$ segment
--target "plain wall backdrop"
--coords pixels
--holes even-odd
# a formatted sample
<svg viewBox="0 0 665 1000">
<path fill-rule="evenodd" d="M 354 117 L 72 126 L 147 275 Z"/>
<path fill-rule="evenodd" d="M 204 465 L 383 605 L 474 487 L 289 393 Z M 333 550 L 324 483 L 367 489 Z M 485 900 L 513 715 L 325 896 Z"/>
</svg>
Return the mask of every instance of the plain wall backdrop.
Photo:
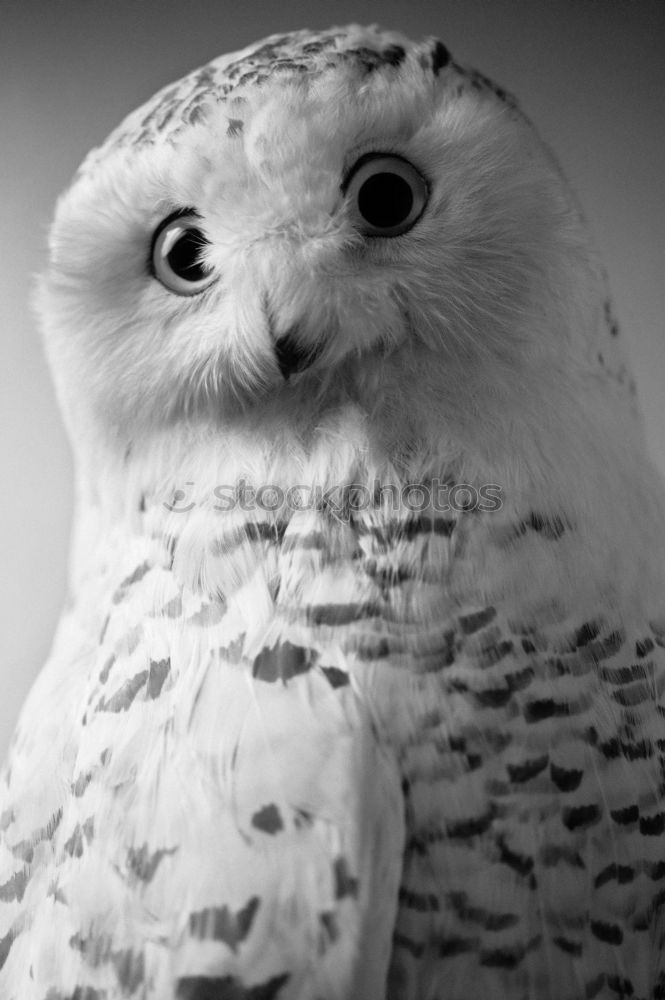
<svg viewBox="0 0 665 1000">
<path fill-rule="evenodd" d="M 0 396 L 2 488 L 0 607 L 0 752 L 3 756 L 19 707 L 47 652 L 64 595 L 67 547 L 72 498 L 71 461 L 29 303 L 32 278 L 44 265 L 46 235 L 54 202 L 89 148 L 99 143 L 118 121 L 162 86 L 221 53 L 237 49 L 273 32 L 357 21 L 399 28 L 411 36 L 438 34 L 459 60 L 471 63 L 512 91 L 556 153 L 577 191 L 609 272 L 617 311 L 630 350 L 654 457 L 665 472 L 665 344 L 664 101 L 665 2 L 658 0 L 387 0 L 379 5 L 366 0 L 300 0 L 223 2 L 219 0 L 2 0 L 0 52 L 0 176 L 2 180 L 0 302 L 3 390 Z"/>
</svg>

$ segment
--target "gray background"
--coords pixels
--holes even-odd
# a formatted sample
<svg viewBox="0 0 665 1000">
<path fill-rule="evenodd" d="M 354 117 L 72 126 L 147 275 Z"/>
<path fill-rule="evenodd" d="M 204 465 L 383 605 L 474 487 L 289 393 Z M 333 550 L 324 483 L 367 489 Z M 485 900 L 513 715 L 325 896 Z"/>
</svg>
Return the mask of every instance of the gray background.
<svg viewBox="0 0 665 1000">
<path fill-rule="evenodd" d="M 64 593 L 67 539 L 72 498 L 71 462 L 29 304 L 32 276 L 43 267 L 46 234 L 54 201 L 89 148 L 98 143 L 125 114 L 165 84 L 220 53 L 239 48 L 272 32 L 352 21 L 379 22 L 413 35 L 438 34 L 459 59 L 473 64 L 514 92 L 556 152 L 577 190 L 610 273 L 617 309 L 631 352 L 654 456 L 665 471 L 665 339 L 663 335 L 665 255 L 663 214 L 665 1 L 657 0 L 463 0 L 414 3 L 403 0 L 374 4 L 364 0 L 265 3 L 252 0 L 231 3 L 209 0 L 3 0 L 0 22 L 0 167 L 2 182 L 0 302 L 3 390 L 0 394 L 0 444 L 2 451 L 2 491 L 0 601 L 0 752 L 2 756 L 21 701 L 46 655 Z"/>
</svg>

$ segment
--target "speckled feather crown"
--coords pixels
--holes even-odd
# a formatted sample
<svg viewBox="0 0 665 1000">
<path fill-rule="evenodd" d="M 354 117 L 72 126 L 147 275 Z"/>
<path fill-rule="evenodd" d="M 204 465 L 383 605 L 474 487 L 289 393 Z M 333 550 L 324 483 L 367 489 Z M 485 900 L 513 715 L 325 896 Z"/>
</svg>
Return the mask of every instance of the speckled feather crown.
<svg viewBox="0 0 665 1000">
<path fill-rule="evenodd" d="M 350 25 L 317 32 L 306 30 L 273 35 L 242 50 L 220 56 L 159 91 L 143 105 L 128 115 L 103 144 L 91 152 L 81 167 L 81 173 L 86 173 L 110 152 L 122 148 L 140 148 L 157 142 L 172 141 L 188 127 L 205 122 L 215 106 L 224 102 L 234 105 L 242 103 L 241 91 L 248 87 L 257 87 L 280 76 L 306 76 L 310 82 L 343 64 L 353 64 L 361 75 L 400 67 L 405 60 L 412 60 L 425 72 L 437 76 L 448 67 L 459 76 L 460 93 L 466 86 L 489 90 L 512 107 L 517 106 L 513 98 L 480 73 L 461 67 L 453 61 L 447 48 L 439 39 L 430 37 L 419 43 L 414 43 L 399 32 L 383 30 L 375 26 Z M 229 135 L 238 134 L 242 129 L 242 118 L 229 115 Z"/>
</svg>

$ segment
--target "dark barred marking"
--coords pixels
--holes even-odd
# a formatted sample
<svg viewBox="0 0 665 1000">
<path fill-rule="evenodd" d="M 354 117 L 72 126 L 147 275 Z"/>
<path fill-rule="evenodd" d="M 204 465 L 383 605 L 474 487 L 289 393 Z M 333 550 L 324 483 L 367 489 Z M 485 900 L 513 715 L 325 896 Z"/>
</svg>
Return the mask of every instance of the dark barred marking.
<svg viewBox="0 0 665 1000">
<path fill-rule="evenodd" d="M 72 793 L 75 797 L 79 797 L 83 795 L 90 782 L 92 779 L 92 771 L 79 774 L 75 782 L 71 786 Z"/>
<path fill-rule="evenodd" d="M 556 515 L 548 518 L 533 511 L 525 523 L 525 530 L 530 529 L 542 535 L 549 540 L 556 540 L 570 527 L 564 519 Z"/>
<path fill-rule="evenodd" d="M 598 745 L 601 752 L 607 759 L 615 759 L 623 756 L 629 760 L 643 759 L 647 759 L 653 756 L 654 752 L 654 748 L 651 743 L 644 740 L 637 742 L 622 740 L 614 737 Z"/>
<path fill-rule="evenodd" d="M 252 673 L 254 677 L 267 683 L 273 683 L 281 679 L 284 683 L 298 675 L 305 673 L 311 668 L 314 662 L 315 654 L 311 649 L 286 641 L 271 648 L 264 647 L 254 659 Z"/>
<path fill-rule="evenodd" d="M 139 848 L 131 847 L 127 849 L 126 860 L 127 868 L 136 878 L 143 882 L 151 881 L 162 859 L 166 856 L 175 854 L 178 848 L 160 849 L 150 852 L 147 841 Z"/>
<path fill-rule="evenodd" d="M 602 815 L 600 808 L 597 804 L 593 803 L 588 805 L 565 807 L 562 812 L 562 822 L 567 829 L 572 830 L 589 827 L 599 822 Z"/>
<path fill-rule="evenodd" d="M 33 847 L 43 840 L 51 841 L 63 817 L 63 807 L 60 807 L 57 811 L 52 814 L 45 825 L 32 831 L 29 836 L 30 843 Z"/>
<path fill-rule="evenodd" d="M 607 975 L 606 980 L 608 988 L 614 991 L 622 1000 L 634 997 L 634 988 L 631 980 L 627 978 L 623 978 L 617 975 Z"/>
<path fill-rule="evenodd" d="M 450 629 L 445 631 L 441 638 L 442 642 L 438 644 L 436 650 L 433 651 L 438 658 L 438 670 L 452 665 L 455 661 L 456 657 L 456 633 L 454 629 Z"/>
<path fill-rule="evenodd" d="M 495 809 L 491 806 L 486 812 L 479 816 L 456 821 L 447 825 L 446 832 L 448 837 L 453 838 L 467 839 L 471 837 L 480 835 L 490 828 L 495 817 Z"/>
<path fill-rule="evenodd" d="M 391 45 L 380 51 L 364 47 L 347 50 L 343 53 L 344 57 L 353 59 L 361 64 L 366 73 L 370 73 L 385 65 L 394 67 L 398 67 L 404 59 L 406 54 L 403 48 L 398 45 Z"/>
<path fill-rule="evenodd" d="M 238 946 L 247 936 L 252 926 L 255 916 L 260 904 L 260 899 L 255 896 L 250 898 L 245 906 L 234 912 L 225 905 L 220 907 L 210 907 L 189 914 L 189 931 L 192 937 L 201 940 L 214 940 L 224 942 L 233 952 L 237 952 Z"/>
<path fill-rule="evenodd" d="M 378 613 L 377 605 L 370 603 L 358 603 L 342 604 L 334 604 L 312 605 L 306 608 L 307 620 L 314 625 L 336 626 L 349 624 L 363 619 L 376 617 Z"/>
<path fill-rule="evenodd" d="M 142 579 L 149 571 L 152 568 L 150 563 L 146 561 L 140 565 L 127 577 L 120 583 L 114 594 L 112 599 L 115 604 L 121 603 L 125 599 L 127 590 L 134 584 Z"/>
<path fill-rule="evenodd" d="M 151 699 L 156 699 L 160 694 L 164 683 L 171 669 L 171 662 L 169 657 L 160 661 L 152 660 L 150 662 L 147 691 L 147 696 Z"/>
<path fill-rule="evenodd" d="M 653 816 L 647 817 L 641 817 L 639 821 L 639 830 L 642 835 L 647 836 L 661 836 L 665 830 L 665 812 L 660 812 Z"/>
<path fill-rule="evenodd" d="M 50 884 L 47 894 L 47 898 L 53 898 L 53 900 L 67 906 L 69 905 L 69 901 L 65 893 L 59 886 L 56 880 Z"/>
<path fill-rule="evenodd" d="M 488 931 L 501 931 L 513 926 L 519 922 L 519 916 L 512 913 L 494 913 L 482 907 L 470 905 L 466 892 L 452 892 L 446 895 L 446 901 L 450 907 L 462 921 L 479 924 Z"/>
<path fill-rule="evenodd" d="M 271 522 L 259 522 L 246 524 L 240 532 L 244 535 L 243 541 L 248 540 L 252 542 L 265 541 L 275 542 L 281 544 L 288 524 L 286 521 L 273 521 Z"/>
<path fill-rule="evenodd" d="M 100 631 L 99 640 L 98 639 L 100 646 L 103 642 L 110 622 L 110 615 L 111 614 L 107 615 L 105 620 Z"/>
<path fill-rule="evenodd" d="M 108 994 L 106 990 L 98 990 L 90 986 L 77 986 L 72 993 L 64 994 L 54 988 L 50 988 L 43 1000 L 108 1000 Z"/>
<path fill-rule="evenodd" d="M 415 941 L 400 932 L 395 932 L 392 939 L 392 943 L 395 948 L 400 948 L 409 952 L 414 958 L 419 958 L 424 954 L 425 948 L 424 943 Z"/>
<path fill-rule="evenodd" d="M 249 986 L 244 984 L 238 978 L 229 976 L 219 977 L 193 976 L 180 977 L 176 984 L 176 1000 L 276 1000 L 280 990 L 288 981 L 290 977 L 288 972 L 274 977 L 262 983 Z"/>
<path fill-rule="evenodd" d="M 274 835 L 285 827 L 279 810 L 277 805 L 271 803 L 258 810 L 252 815 L 251 824 L 257 829 L 267 834 Z"/>
<path fill-rule="evenodd" d="M 182 614 L 182 598 L 180 594 L 178 594 L 165 605 L 159 609 L 156 613 L 163 617 L 179 618 Z"/>
<path fill-rule="evenodd" d="M 523 712 L 525 721 L 532 724 L 555 717 L 561 717 L 571 714 L 571 704 L 566 702 L 558 702 L 551 698 L 535 700 L 526 704 Z"/>
<path fill-rule="evenodd" d="M 576 631 L 574 639 L 575 648 L 579 648 L 586 645 L 598 636 L 600 632 L 600 623 L 593 621 L 584 624 Z"/>
<path fill-rule="evenodd" d="M 115 952 L 111 952 L 111 959 L 120 987 L 121 985 L 123 995 L 132 995 L 144 981 L 145 973 L 144 956 L 143 952 L 136 952 L 129 948 Z"/>
<path fill-rule="evenodd" d="M 599 661 L 605 658 L 610 657 L 620 651 L 625 641 L 626 636 L 624 631 L 617 629 L 604 638 L 595 640 L 591 642 L 587 645 L 587 651 L 595 660 Z"/>
<path fill-rule="evenodd" d="M 615 318 L 612 304 L 610 300 L 606 300 L 604 304 L 605 321 L 611 336 L 616 337 L 619 333 L 619 325 Z"/>
<path fill-rule="evenodd" d="M 594 979 L 587 981 L 584 994 L 585 1000 L 593 1000 L 600 992 L 605 984 L 606 978 L 605 973 L 601 973 Z"/>
<path fill-rule="evenodd" d="M 448 747 L 451 753 L 459 754 L 465 761 L 468 771 L 476 771 L 484 762 L 483 757 L 477 753 L 473 753 L 467 749 L 467 743 L 463 736 L 457 737 L 451 735 L 448 739 Z M 436 745 L 445 753 L 445 743 L 439 739 Z"/>
<path fill-rule="evenodd" d="M 509 780 L 514 783 L 525 783 L 544 771 L 547 767 L 549 763 L 549 755 L 545 755 L 525 761 L 519 764 L 508 764 L 507 769 Z"/>
<path fill-rule="evenodd" d="M 336 941 L 339 937 L 339 927 L 337 922 L 337 918 L 334 912 L 330 911 L 319 913 L 319 921 L 324 931 L 331 942 Z"/>
<path fill-rule="evenodd" d="M 619 704 L 625 707 L 631 707 L 642 704 L 646 701 L 653 701 L 653 690 L 645 683 L 640 682 L 628 687 L 622 688 L 611 692 L 612 698 Z"/>
<path fill-rule="evenodd" d="M 81 857 L 83 852 L 83 839 L 82 830 L 79 824 L 77 823 L 75 828 L 71 835 L 64 844 L 65 851 L 72 857 Z"/>
<path fill-rule="evenodd" d="M 347 896 L 357 897 L 359 883 L 357 878 L 351 876 L 349 866 L 347 861 L 342 855 L 335 860 L 333 867 L 333 871 L 335 888 L 335 898 L 339 900 Z"/>
<path fill-rule="evenodd" d="M 322 667 L 321 669 L 332 688 L 344 687 L 350 683 L 350 679 L 348 673 L 345 671 L 336 667 Z"/>
<path fill-rule="evenodd" d="M 226 134 L 228 137 L 235 138 L 242 133 L 244 126 L 244 121 L 236 118 L 229 118 Z"/>
<path fill-rule="evenodd" d="M 478 657 L 478 666 L 482 668 L 493 666 L 512 653 L 514 648 L 512 640 L 502 640 L 499 642 L 483 647 Z"/>
<path fill-rule="evenodd" d="M 392 565 L 386 566 L 380 566 L 376 559 L 367 559 L 363 565 L 363 569 L 366 575 L 372 579 L 376 584 L 384 589 L 388 589 L 397 587 L 406 581 L 415 578 L 418 570 L 414 567 L 405 567 Z"/>
<path fill-rule="evenodd" d="M 6 935 L 0 938 L 0 970 L 2 969 L 6 961 L 12 945 L 17 935 L 11 928 Z"/>
<path fill-rule="evenodd" d="M 564 519 L 558 516 L 547 517 L 532 511 L 526 518 L 518 522 L 512 529 L 508 529 L 508 533 L 505 539 L 506 543 L 511 544 L 519 538 L 524 537 L 530 531 L 540 535 L 548 541 L 558 540 L 570 526 Z"/>
<path fill-rule="evenodd" d="M 653 640 L 647 636 L 644 640 L 636 641 L 635 648 L 636 655 L 639 657 L 644 657 L 655 648 Z"/>
<path fill-rule="evenodd" d="M 94 827 L 94 820 L 90 816 L 82 825 L 77 823 L 71 835 L 65 843 L 64 846 L 65 851 L 72 857 L 82 857 L 84 842 L 90 843 L 93 837 Z"/>
<path fill-rule="evenodd" d="M 559 790 L 563 792 L 568 792 L 576 790 L 579 786 L 582 780 L 584 774 L 583 770 L 577 769 L 569 769 L 561 767 L 552 762 L 550 763 L 550 777 Z"/>
<path fill-rule="evenodd" d="M 377 639 L 361 636 L 357 644 L 353 646 L 353 651 L 360 660 L 365 661 L 371 661 L 386 658 L 393 653 L 404 653 L 403 647 L 398 645 L 397 647 L 384 637 L 377 638 Z"/>
<path fill-rule="evenodd" d="M 11 808 L 3 811 L 0 815 L 0 830 L 6 830 L 15 820 L 15 816 L 14 812 Z"/>
<path fill-rule="evenodd" d="M 364 521 L 360 521 L 354 525 L 359 536 L 370 535 L 380 544 L 390 547 L 399 542 L 406 541 L 412 541 L 420 535 L 436 535 L 444 537 L 450 537 L 456 525 L 456 520 L 449 518 L 422 515 L 416 518 L 412 518 L 404 521 L 389 521 L 382 524 L 370 524 Z"/>
<path fill-rule="evenodd" d="M 598 940 L 614 945 L 618 945 L 622 943 L 623 939 L 623 933 L 621 929 L 618 925 L 599 921 L 591 920 L 590 925 L 591 931 Z"/>
<path fill-rule="evenodd" d="M 402 885 L 399 890 L 399 901 L 408 908 L 421 912 L 435 912 L 440 910 L 438 897 L 432 893 L 422 893 L 410 890 Z"/>
<path fill-rule="evenodd" d="M 499 859 L 501 863 L 505 864 L 522 877 L 532 876 L 534 865 L 534 861 L 532 857 L 518 853 L 509 848 L 502 836 L 496 841 L 500 852 Z M 535 889 L 535 878 L 531 887 Z"/>
<path fill-rule="evenodd" d="M 34 855 L 34 846 L 32 842 L 28 840 L 22 840 L 11 847 L 11 853 L 16 859 L 29 865 L 33 861 Z"/>
<path fill-rule="evenodd" d="M 406 56 L 405 50 L 402 46 L 395 44 L 388 46 L 382 50 L 381 55 L 382 58 L 385 63 L 393 67 L 398 67 L 404 60 Z"/>
<path fill-rule="evenodd" d="M 449 65 L 451 61 L 451 57 L 450 53 L 444 44 L 437 39 L 431 51 L 431 65 L 433 74 L 438 77 L 439 71 Z"/>
<path fill-rule="evenodd" d="M 323 551 L 326 547 L 326 539 L 323 532 L 316 530 L 312 530 L 304 533 L 288 535 L 284 540 L 282 548 L 282 552 L 305 551 Z"/>
<path fill-rule="evenodd" d="M 239 664 L 242 658 L 244 647 L 245 633 L 242 633 L 234 640 L 226 646 L 217 647 L 212 654 L 227 661 L 232 664 Z"/>
<path fill-rule="evenodd" d="M 149 674 L 148 670 L 143 670 L 128 680 L 108 699 L 102 698 L 97 705 L 95 711 L 101 711 L 116 712 L 127 711 L 132 704 L 136 696 L 145 684 L 148 678 Z"/>
<path fill-rule="evenodd" d="M 512 947 L 503 947 L 479 952 L 480 964 L 487 967 L 493 967 L 509 969 L 513 969 L 520 965 L 528 952 L 533 950 L 539 946 L 542 940 L 541 934 L 535 936 L 528 942 L 524 945 L 515 945 Z"/>
<path fill-rule="evenodd" d="M 0 901 L 5 902 L 11 902 L 14 900 L 21 901 L 25 892 L 29 879 L 28 870 L 24 868 L 16 873 L 8 880 L 0 886 Z"/>
<path fill-rule="evenodd" d="M 294 823 L 297 829 L 307 828 L 312 826 L 313 820 L 313 814 L 302 808 L 296 808 L 294 811 Z"/>
<path fill-rule="evenodd" d="M 483 748 L 489 754 L 493 754 L 497 755 L 503 752 L 507 747 L 511 745 L 513 738 L 511 734 L 494 727 L 486 730 L 483 734 Z M 449 739 L 449 745 L 452 752 L 463 753 L 469 759 L 475 759 L 476 754 L 466 750 L 466 742 L 464 738 L 451 736 Z"/>
<path fill-rule="evenodd" d="M 653 674 L 653 663 L 645 664 L 633 664 L 629 666 L 612 668 L 613 667 L 602 667 L 599 672 L 602 679 L 612 684 L 619 685 L 624 685 L 639 681 L 651 679 Z"/>
<path fill-rule="evenodd" d="M 665 902 L 665 890 L 661 890 L 651 898 L 649 905 L 633 916 L 633 927 L 639 931 L 647 931 L 651 929 L 655 926 L 654 918 L 659 918 Z"/>
<path fill-rule="evenodd" d="M 438 952 L 438 956 L 443 959 L 450 958 L 473 951 L 478 950 L 480 943 L 479 938 L 445 937 L 439 946 Z"/>
<path fill-rule="evenodd" d="M 637 872 L 631 866 L 625 865 L 620 865 L 613 861 L 599 872 L 594 881 L 594 885 L 598 888 L 611 881 L 615 881 L 619 884 L 627 884 L 635 879 Z"/>
<path fill-rule="evenodd" d="M 552 938 L 553 943 L 566 953 L 578 957 L 582 954 L 583 947 L 580 942 L 571 941 L 561 936 Z"/>
<path fill-rule="evenodd" d="M 592 673 L 595 669 L 596 663 L 591 656 L 585 657 L 581 655 L 572 658 L 567 656 L 561 657 L 555 656 L 547 658 L 545 662 L 550 676 L 557 679 L 563 676 L 567 676 L 580 677 Z"/>
<path fill-rule="evenodd" d="M 223 619 L 225 612 L 225 602 L 222 600 L 217 600 L 204 605 L 186 621 L 190 624 L 201 626 L 206 626 L 219 623 Z"/>
<path fill-rule="evenodd" d="M 175 557 L 176 548 L 179 540 L 176 535 L 168 534 L 163 536 L 163 541 L 167 559 L 167 568 L 172 570 Z"/>
<path fill-rule="evenodd" d="M 213 557 L 225 556 L 248 543 L 259 543 L 263 542 L 281 545 L 288 522 L 266 521 L 251 522 L 220 535 L 210 543 L 210 552 Z"/>
<path fill-rule="evenodd" d="M 99 679 L 102 684 L 106 683 L 111 669 L 115 662 L 116 658 L 114 654 L 111 654 L 105 662 L 99 675 Z"/>
<path fill-rule="evenodd" d="M 503 688 L 488 689 L 473 692 L 473 698 L 479 708 L 502 708 L 512 699 L 512 691 L 507 687 Z"/>
<path fill-rule="evenodd" d="M 529 666 L 519 670 L 504 675 L 504 681 L 512 692 L 524 690 L 529 687 L 535 677 L 535 672 L 533 667 Z"/>
<path fill-rule="evenodd" d="M 476 70 L 469 69 L 465 69 L 454 64 L 456 69 L 463 73 L 469 80 L 473 88 L 480 92 L 489 91 L 510 108 L 514 110 L 518 110 L 518 104 L 515 98 L 503 88 L 494 83 L 490 78 Z"/>
<path fill-rule="evenodd" d="M 496 616 L 496 610 L 492 605 L 480 611 L 470 613 L 459 617 L 458 621 L 462 630 L 465 635 L 470 635 L 480 630 L 492 621 Z"/>
</svg>

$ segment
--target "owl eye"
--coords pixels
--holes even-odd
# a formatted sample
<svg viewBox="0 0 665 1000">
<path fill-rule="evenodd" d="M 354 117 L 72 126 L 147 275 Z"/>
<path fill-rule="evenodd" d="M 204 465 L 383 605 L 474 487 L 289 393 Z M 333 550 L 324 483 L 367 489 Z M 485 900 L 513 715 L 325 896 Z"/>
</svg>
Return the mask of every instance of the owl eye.
<svg viewBox="0 0 665 1000">
<path fill-rule="evenodd" d="M 415 166 L 397 155 L 372 153 L 361 157 L 352 169 L 343 187 L 357 227 L 367 236 L 393 237 L 407 232 L 417 221 L 423 213 L 428 197 L 428 184 Z"/>
<path fill-rule="evenodd" d="M 169 216 L 158 226 L 153 237 L 150 262 L 152 274 L 168 289 L 178 295 L 189 296 L 198 294 L 211 284 L 216 278 L 215 273 L 203 265 L 201 258 L 202 251 L 209 242 L 201 230 L 199 216 L 192 210 L 182 210 Z"/>
</svg>

